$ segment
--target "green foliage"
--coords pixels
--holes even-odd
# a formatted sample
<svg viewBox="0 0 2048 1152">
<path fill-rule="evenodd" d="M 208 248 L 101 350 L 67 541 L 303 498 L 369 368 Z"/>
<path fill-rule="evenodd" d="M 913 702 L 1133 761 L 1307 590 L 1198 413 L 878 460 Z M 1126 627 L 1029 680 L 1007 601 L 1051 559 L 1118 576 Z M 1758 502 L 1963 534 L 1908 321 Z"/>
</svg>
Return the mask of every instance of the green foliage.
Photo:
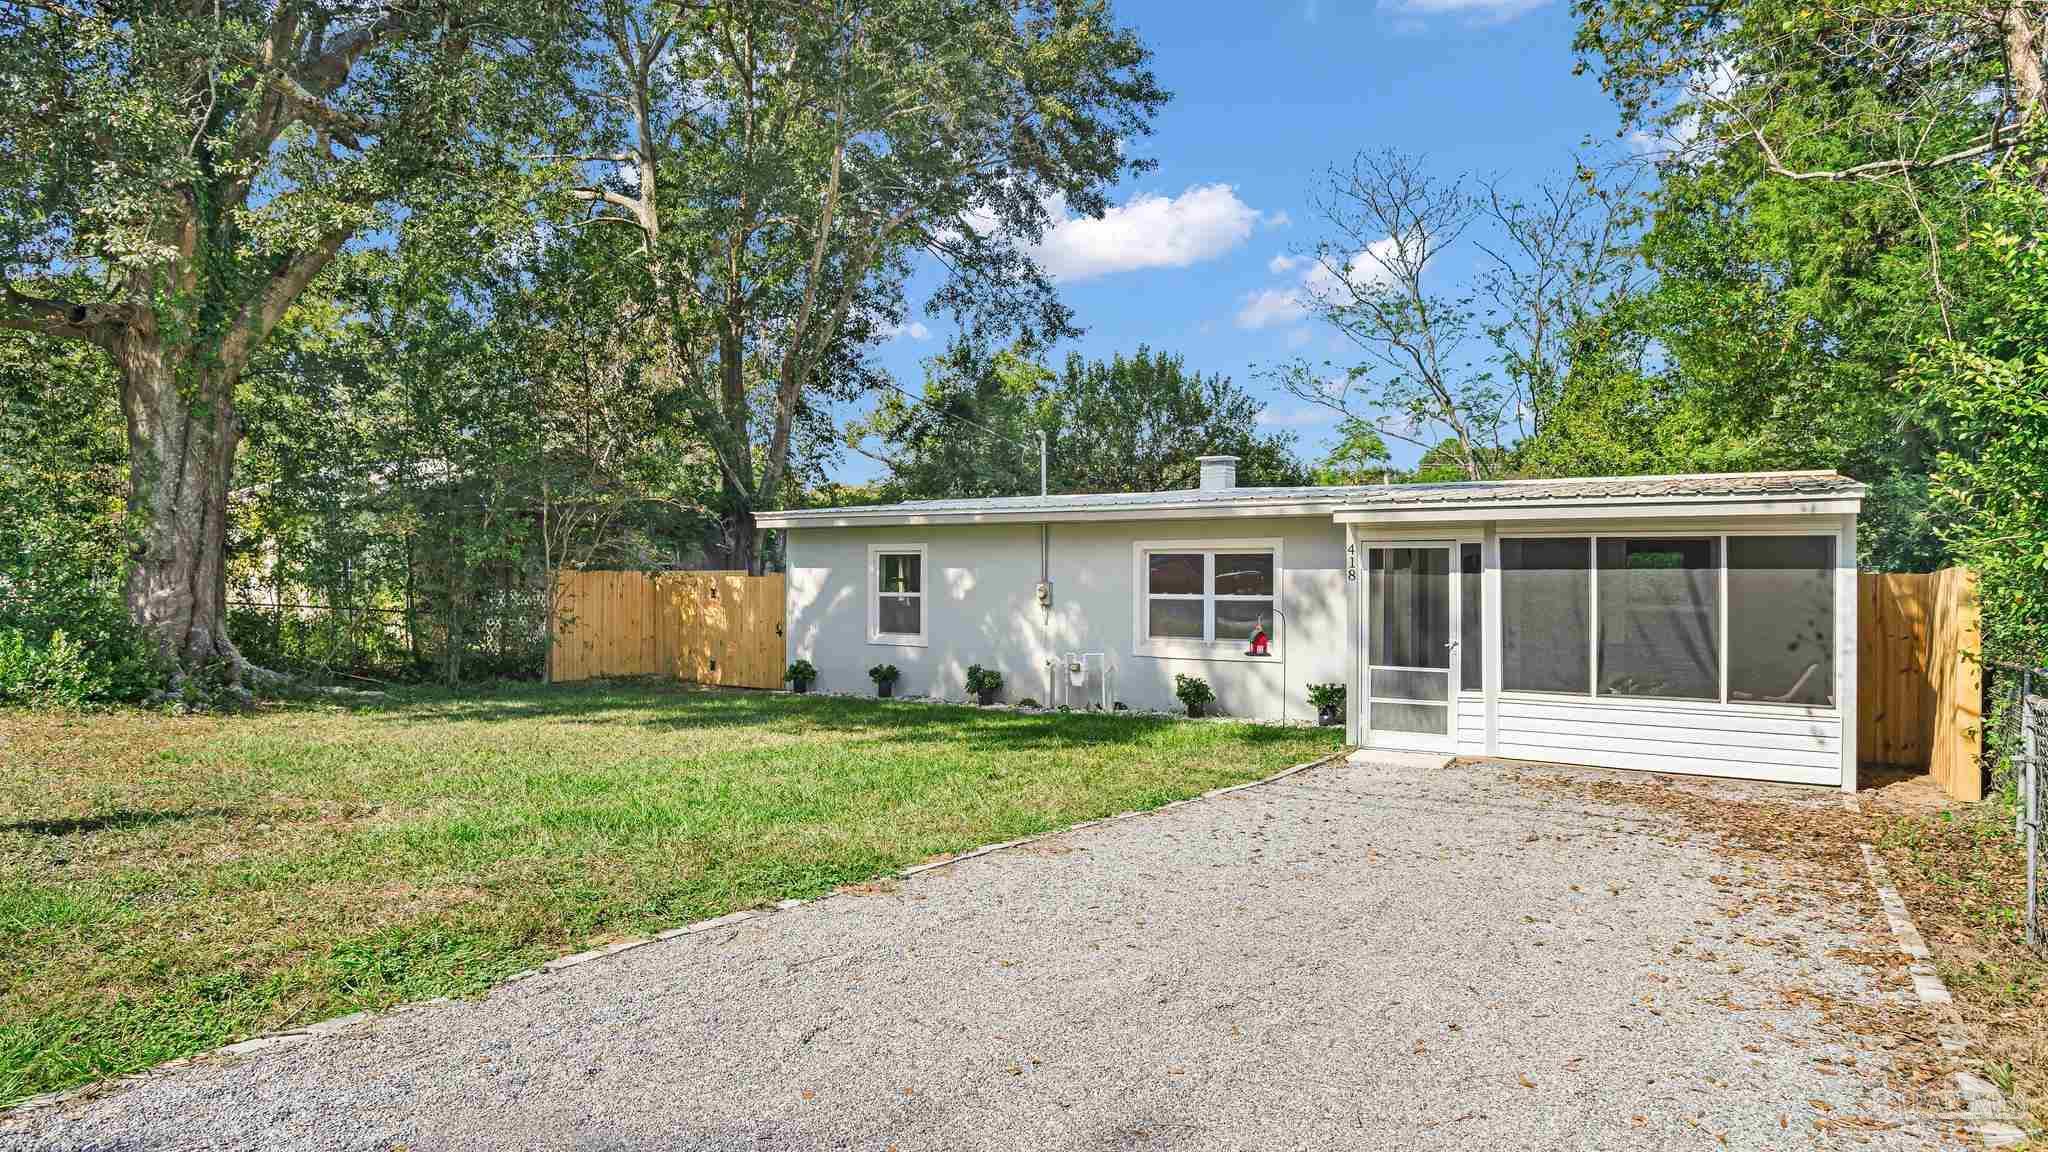
<svg viewBox="0 0 2048 1152">
<path fill-rule="evenodd" d="M 1963 335 L 1936 341 L 1916 363 L 1903 389 L 1920 394 L 1946 434 L 1934 479 L 1934 520 L 1957 561 L 1978 571 L 1986 658 L 2033 665 L 2048 663 L 2048 249 L 2048 199 L 2024 183 L 2006 179 L 1994 190 L 1995 217 L 1975 229 L 1971 248 L 1989 265 L 1982 297 L 1974 302 Z"/>
<path fill-rule="evenodd" d="M 1041 0 L 888 0 L 826 10 L 747 0 L 701 9 L 645 0 L 605 6 L 604 36 L 564 117 L 581 139 L 572 152 L 626 160 L 575 164 L 564 174 L 591 210 L 644 240 L 619 270 L 642 288 L 639 314 L 655 332 L 674 371 L 690 377 L 682 414 L 721 464 L 728 564 L 751 567 L 755 545 L 751 513 L 790 501 L 835 444 L 832 408 L 880 384 L 866 351 L 905 317 L 904 285 L 922 256 L 943 276 L 925 307 L 950 314 L 979 342 L 1024 332 L 1046 342 L 1074 333 L 1070 315 L 1029 249 L 1055 222 L 1050 204 L 1099 216 L 1117 179 L 1154 166 L 1130 141 L 1149 133 L 1151 116 L 1166 97 L 1149 69 L 1150 50 L 1102 4 Z"/>
<path fill-rule="evenodd" d="M 790 664 L 786 671 L 785 680 L 795 686 L 798 691 L 803 691 L 816 681 L 818 675 L 817 670 L 813 663 L 806 659 L 798 659 Z"/>
<path fill-rule="evenodd" d="M 141 699 L 160 681 L 156 667 L 129 621 L 121 586 L 125 472 L 116 382 L 104 356 L 90 348 L 17 333 L 0 333 L 0 510 L 0 631 L 11 635 L 16 669 L 44 667 L 44 654 L 75 648 L 84 665 L 77 677 L 62 673 L 68 703 Z M 46 690 L 22 688 L 44 673 L 18 671 L 0 697 L 42 697 Z"/>
<path fill-rule="evenodd" d="M 1339 681 L 1328 683 L 1317 683 L 1308 685 L 1307 694 L 1309 703 L 1319 709 L 1327 707 L 1342 708 L 1345 704 L 1347 696 L 1347 686 Z"/>
<path fill-rule="evenodd" d="M 20 631 L 0 631 L 0 704 L 12 703 L 41 708 L 79 708 L 105 693 L 105 685 L 97 680 L 82 648 L 61 630 L 53 631 L 46 641 L 35 645 Z"/>
<path fill-rule="evenodd" d="M 1355 416 L 1346 416 L 1339 424 L 1337 441 L 1314 469 L 1314 482 L 1319 485 L 1358 485 L 1379 482 L 1393 472 L 1389 449 L 1379 431 L 1367 421 Z"/>
<path fill-rule="evenodd" d="M 1004 683 L 1004 678 L 1000 671 L 976 664 L 970 666 L 966 672 L 965 685 L 969 693 L 977 697 L 986 694 L 992 695 L 1001 691 Z"/>
<path fill-rule="evenodd" d="M 895 682 L 900 676 L 900 671 L 895 665 L 884 663 L 873 666 L 868 670 L 868 674 L 878 687 Z"/>
<path fill-rule="evenodd" d="M 1175 674 L 1175 696 L 1193 715 L 1214 701 L 1215 697 L 1213 690 L 1205 678 L 1183 674 Z"/>
<path fill-rule="evenodd" d="M 1309 482 L 1288 434 L 1262 434 L 1257 422 L 1264 405 L 1225 377 L 1188 372 L 1181 357 L 1141 346 L 1133 355 L 1092 362 L 1071 354 L 1058 376 L 1032 361 L 1024 348 L 1010 348 L 989 358 L 964 341 L 930 362 L 922 404 L 886 395 L 870 418 L 849 427 L 849 440 L 879 439 L 882 449 L 871 452 L 891 469 L 879 495 L 899 499 L 1035 494 L 1038 489 L 1036 436 L 1045 432 L 1049 446 L 1049 488 L 1055 492 L 1133 492 L 1193 487 L 1199 480 L 1197 457 L 1207 454 L 1237 455 L 1240 485 L 1297 485 Z"/>
<path fill-rule="evenodd" d="M 2015 86 L 1997 21 L 1948 1 L 1819 7 L 1792 0 L 1578 0 L 1580 66 L 1595 67 L 1622 112 L 1624 128 L 1664 147 L 1644 251 L 1656 288 L 1625 321 L 1650 350 L 1638 379 L 1608 371 L 1569 398 L 1570 411 L 1524 457 L 1530 471 L 1657 472 L 1833 467 L 1868 483 L 1861 546 L 1863 564 L 1884 569 L 1926 569 L 1948 562 L 1948 547 L 1935 530 L 1926 478 L 1937 458 L 1959 446 L 1901 384 L 1918 349 L 1951 336 L 1959 315 L 1984 291 L 1982 262 L 1963 256 L 1969 220 L 1983 205 L 1983 169 L 1966 153 L 1990 136 L 2018 146 L 2017 123 L 2039 112 Z"/>
</svg>

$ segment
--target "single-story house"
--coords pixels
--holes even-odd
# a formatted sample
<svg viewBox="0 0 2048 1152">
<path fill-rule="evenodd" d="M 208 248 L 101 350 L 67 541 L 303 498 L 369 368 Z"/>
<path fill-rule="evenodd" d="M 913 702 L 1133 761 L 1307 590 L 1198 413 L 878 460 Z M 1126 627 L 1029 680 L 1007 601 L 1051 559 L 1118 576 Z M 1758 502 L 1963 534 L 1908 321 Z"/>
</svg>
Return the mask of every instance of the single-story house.
<svg viewBox="0 0 2048 1152">
<path fill-rule="evenodd" d="M 775 512 L 757 522 L 785 532 L 787 657 L 812 661 L 824 690 L 867 691 L 870 666 L 896 664 L 903 692 L 962 698 L 970 664 L 1000 671 L 1008 701 L 1171 710 L 1177 674 L 1206 678 L 1223 714 L 1305 721 L 1311 683 L 1346 684 L 1348 740 L 1359 746 L 1855 787 L 1856 522 L 1865 487 L 1832 471 L 1317 487 L 1237 487 L 1233 456 L 1202 457 L 1199 488 L 1179 491 L 946 500 Z M 1259 655 L 1250 640 L 1263 630 L 1271 644 Z"/>
</svg>

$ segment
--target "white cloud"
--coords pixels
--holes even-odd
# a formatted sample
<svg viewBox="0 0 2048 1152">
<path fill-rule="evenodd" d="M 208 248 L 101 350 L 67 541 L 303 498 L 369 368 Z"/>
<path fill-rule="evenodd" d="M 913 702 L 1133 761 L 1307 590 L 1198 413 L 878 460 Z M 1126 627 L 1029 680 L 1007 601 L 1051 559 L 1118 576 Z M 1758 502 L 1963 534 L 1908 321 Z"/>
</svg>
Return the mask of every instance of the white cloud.
<svg viewBox="0 0 2048 1152">
<path fill-rule="evenodd" d="M 894 323 L 886 325 L 879 331 L 884 340 L 893 340 L 905 335 L 914 341 L 923 341 L 929 339 L 931 334 L 929 329 L 923 322 L 913 320 L 906 324 Z"/>
<path fill-rule="evenodd" d="M 1068 216 L 1063 203 L 1050 204 L 1057 221 L 1034 251 L 1040 265 L 1058 280 L 1073 282 L 1122 271 L 1152 268 L 1182 268 L 1221 256 L 1246 240 L 1262 215 L 1238 198 L 1232 185 L 1218 184 L 1192 186 L 1174 197 L 1140 193 L 1125 204 L 1111 207 L 1102 219 Z"/>
<path fill-rule="evenodd" d="M 1262 410 L 1256 419 L 1256 423 L 1267 427 L 1284 428 L 1314 427 L 1330 423 L 1335 419 L 1335 413 L 1329 408 L 1312 405 L 1302 405 L 1283 411 L 1268 409 Z"/>
<path fill-rule="evenodd" d="M 1344 286 L 1346 282 L 1355 287 L 1388 286 L 1394 281 L 1390 268 L 1397 255 L 1394 237 L 1385 237 L 1354 254 L 1346 261 L 1342 279 L 1320 260 L 1313 261 L 1304 277 L 1304 287 L 1315 298 L 1322 299 Z"/>
<path fill-rule="evenodd" d="M 1268 229 L 1283 229 L 1291 226 L 1293 222 L 1290 214 L 1285 209 L 1267 215 L 1262 222 L 1264 227 Z"/>
<path fill-rule="evenodd" d="M 1306 303 L 1299 289 L 1267 289 L 1246 295 L 1236 317 L 1236 325 L 1240 328 L 1253 330 L 1295 323 L 1307 314 Z"/>
<path fill-rule="evenodd" d="M 1304 256 L 1276 255 L 1267 264 L 1268 271 L 1279 276 L 1302 270 L 1298 285 L 1284 288 L 1269 288 L 1243 296 L 1235 322 L 1239 328 L 1253 330 L 1290 325 L 1306 317 L 1312 303 L 1332 298 L 1343 289 L 1346 281 L 1359 288 L 1389 285 L 1393 279 L 1386 265 L 1394 259 L 1394 240 L 1387 236 L 1348 258 L 1342 278 L 1325 266 L 1321 260 Z M 1307 329 L 1296 329 L 1288 334 L 1289 347 L 1300 347 L 1308 341 Z"/>
<path fill-rule="evenodd" d="M 1287 332 L 1285 340 L 1286 346 L 1290 349 L 1298 349 L 1308 344 L 1312 338 L 1313 332 L 1308 327 L 1297 327 Z"/>
</svg>

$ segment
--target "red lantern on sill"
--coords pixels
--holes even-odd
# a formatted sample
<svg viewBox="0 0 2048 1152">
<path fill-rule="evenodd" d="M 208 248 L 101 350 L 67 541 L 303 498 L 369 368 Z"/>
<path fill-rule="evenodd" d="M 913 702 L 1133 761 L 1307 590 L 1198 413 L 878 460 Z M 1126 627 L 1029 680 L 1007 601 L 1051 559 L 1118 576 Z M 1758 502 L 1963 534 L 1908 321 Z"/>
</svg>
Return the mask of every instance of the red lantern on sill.
<svg viewBox="0 0 2048 1152">
<path fill-rule="evenodd" d="M 1263 657 L 1270 656 L 1270 640 L 1266 631 L 1261 627 L 1252 634 L 1246 655 L 1251 656 Z"/>
</svg>

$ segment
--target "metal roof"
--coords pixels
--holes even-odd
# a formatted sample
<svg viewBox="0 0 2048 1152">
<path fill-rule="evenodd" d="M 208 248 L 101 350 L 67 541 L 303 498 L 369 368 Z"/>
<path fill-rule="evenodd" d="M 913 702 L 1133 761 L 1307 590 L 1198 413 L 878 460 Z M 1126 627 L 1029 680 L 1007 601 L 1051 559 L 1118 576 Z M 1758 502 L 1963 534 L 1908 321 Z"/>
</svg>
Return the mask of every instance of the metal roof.
<svg viewBox="0 0 2048 1152">
<path fill-rule="evenodd" d="M 1823 498 L 1861 500 L 1865 486 L 1832 470 L 1719 474 L 1576 478 L 1307 487 L 1259 487 L 932 500 L 761 513 L 756 519 L 765 527 L 944 522 L 1144 518 L 1164 514 L 1295 515 L 1395 509 L 1402 510 L 1547 505 L 1715 503 L 1725 501 L 1777 501 Z"/>
</svg>

